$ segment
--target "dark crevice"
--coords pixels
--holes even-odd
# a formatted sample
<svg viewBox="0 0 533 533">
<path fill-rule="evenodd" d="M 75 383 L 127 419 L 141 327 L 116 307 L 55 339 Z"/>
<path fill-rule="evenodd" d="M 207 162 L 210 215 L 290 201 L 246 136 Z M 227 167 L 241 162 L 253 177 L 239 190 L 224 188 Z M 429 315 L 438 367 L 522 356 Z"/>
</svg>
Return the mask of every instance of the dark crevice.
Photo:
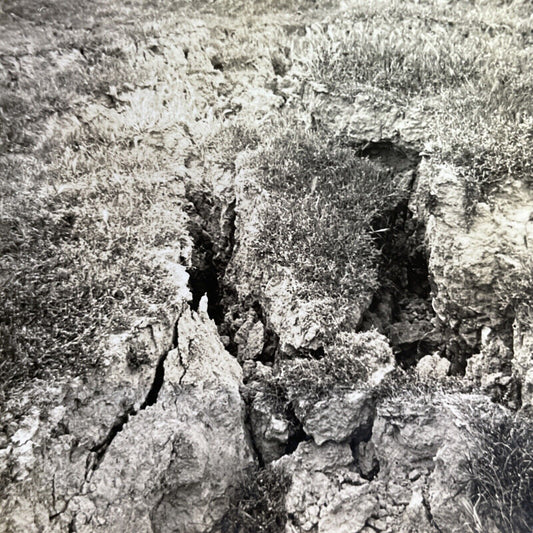
<svg viewBox="0 0 533 533">
<path fill-rule="evenodd" d="M 259 302 L 251 298 L 245 302 L 240 301 L 235 288 L 226 280 L 226 271 L 235 247 L 236 217 L 236 198 L 226 203 L 219 202 L 206 191 L 190 190 L 187 197 L 191 202 L 189 211 L 190 223 L 189 230 L 195 244 L 193 251 L 192 264 L 189 270 L 190 278 L 189 284 L 193 297 L 191 306 L 193 310 L 197 310 L 202 297 L 207 293 L 208 303 L 208 314 L 216 323 L 219 333 L 227 351 L 235 357 L 239 356 L 239 346 L 236 340 L 239 329 L 253 312 L 264 327 L 263 347 L 256 360 L 271 367 L 279 357 L 279 337 L 269 323 Z"/>
<path fill-rule="evenodd" d="M 401 172 L 415 168 L 421 160 L 419 153 L 415 150 L 399 146 L 391 141 L 384 141 L 374 142 L 370 141 L 365 143 L 358 143 L 354 148 L 358 156 L 363 157 L 377 161 L 384 166 L 392 169 L 396 172 Z"/>
<path fill-rule="evenodd" d="M 193 296 L 192 309 L 197 311 L 200 300 L 206 293 L 208 298 L 208 314 L 216 323 L 219 333 L 227 351 L 235 357 L 239 357 L 239 346 L 236 339 L 239 329 L 251 314 L 255 313 L 256 317 L 264 326 L 263 347 L 256 360 L 271 367 L 279 357 L 279 337 L 272 328 L 259 302 L 251 298 L 244 302 L 240 300 L 235 289 L 226 279 L 226 271 L 235 247 L 236 217 L 236 199 L 224 203 L 218 202 L 206 191 L 190 190 L 187 195 L 191 203 L 189 231 L 195 243 L 192 259 L 192 265 L 189 270 L 190 278 L 190 286 Z"/>
<path fill-rule="evenodd" d="M 301 422 L 296 415 L 292 404 L 288 399 L 286 390 L 278 383 L 259 378 L 250 382 L 240 390 L 246 407 L 245 426 L 250 436 L 251 445 L 258 462 L 261 467 L 270 462 L 283 456 L 291 454 L 296 450 L 301 442 L 311 440 L 310 436 L 305 433 Z M 256 399 L 261 406 L 266 401 L 268 405 L 268 412 L 272 415 L 285 421 L 289 429 L 286 441 L 272 441 L 262 433 L 266 423 L 265 416 L 260 414 L 256 419 L 252 414 Z M 259 407 L 259 411 L 264 413 L 263 408 Z"/>
<path fill-rule="evenodd" d="M 189 284 L 193 297 L 191 307 L 194 311 L 198 310 L 199 302 L 204 295 L 207 295 L 208 301 L 208 314 L 218 325 L 224 320 L 224 311 L 221 304 L 221 290 L 219 282 L 219 275 L 217 267 L 214 261 L 214 254 L 213 243 L 210 237 L 204 231 L 196 235 L 195 244 L 195 250 L 193 254 L 193 265 L 189 272 L 190 275 Z"/>
<path fill-rule="evenodd" d="M 422 502 L 427 514 L 427 517 L 431 525 L 436 529 L 438 533 L 442 533 L 442 531 L 436 523 L 432 513 L 430 505 L 425 495 L 422 500 Z"/>
<path fill-rule="evenodd" d="M 291 433 L 290 431 L 289 438 L 285 450 L 285 455 L 292 454 L 298 447 L 300 443 L 311 440 L 311 437 L 306 434 L 301 424 L 299 422 L 297 426 L 296 424 Z"/>
<path fill-rule="evenodd" d="M 360 474 L 362 478 L 367 480 L 368 481 L 373 481 L 378 475 L 380 471 L 380 464 L 377 458 L 374 458 L 374 460 L 372 468 L 368 471 L 364 472 L 360 472 Z"/>
<path fill-rule="evenodd" d="M 377 476 L 380 470 L 380 466 L 379 461 L 372 448 L 367 448 L 365 451 L 361 452 L 361 443 L 370 443 L 374 424 L 374 419 L 371 419 L 370 421 L 359 428 L 352 434 L 350 441 L 351 452 L 360 474 L 362 478 L 371 481 Z M 360 456 L 362 452 L 364 456 Z"/>
<path fill-rule="evenodd" d="M 259 305 L 252 302 L 240 303 L 236 290 L 226 279 L 226 271 L 233 254 L 235 243 L 236 199 L 226 202 L 220 202 L 207 191 L 190 188 L 187 194 L 190 204 L 188 212 L 190 220 L 189 231 L 195 243 L 193 250 L 189 284 L 193 296 L 191 308 L 196 311 L 201 299 L 206 293 L 208 300 L 208 314 L 217 326 L 219 334 L 227 351 L 235 357 L 239 356 L 239 346 L 236 340 L 237 332 L 251 310 L 255 310 L 265 329 L 263 348 L 258 360 L 266 364 L 272 364 L 277 356 L 279 341 L 277 336 L 267 324 Z"/>
<path fill-rule="evenodd" d="M 432 307 L 432 296 L 436 291 L 429 273 L 427 252 L 424 241 L 425 228 L 421 222 L 416 220 L 409 208 L 409 198 L 405 197 L 394 209 L 375 220 L 373 226 L 377 246 L 381 251 L 381 263 L 379 273 L 380 288 L 376 291 L 370 307 L 363 319 L 362 330 L 375 328 L 388 337 L 399 366 L 404 369 L 415 366 L 422 357 L 435 353 L 451 361 L 449 375 L 464 375 L 468 358 L 480 350 L 480 343 L 469 345 L 458 332 L 438 319 Z M 373 159 L 397 172 L 412 172 L 409 190 L 413 187 L 416 177 L 416 167 L 421 158 L 417 153 L 388 142 L 382 142 L 361 144 L 355 147 L 359 155 Z"/>
<path fill-rule="evenodd" d="M 209 59 L 213 68 L 214 69 L 218 71 L 223 72 L 224 70 L 224 66 L 223 61 L 217 56 L 215 56 Z"/>
<path fill-rule="evenodd" d="M 265 333 L 264 338 L 263 348 L 261 353 L 257 360 L 264 364 L 270 365 L 275 363 L 279 355 L 279 336 L 269 325 L 262 307 L 258 301 L 256 301 L 251 305 L 258 318 L 263 324 Z"/>
<path fill-rule="evenodd" d="M 438 351 L 443 352 L 443 334 L 431 304 L 431 286 L 426 253 L 424 243 L 424 227 L 414 219 L 406 198 L 391 211 L 375 222 L 375 228 L 380 229 L 385 228 L 389 231 L 376 231 L 377 244 L 383 253 L 379 272 L 380 286 L 375 294 L 371 305 L 363 320 L 363 329 L 370 329 L 374 327 L 389 338 L 398 364 L 405 369 L 415 365 L 425 355 Z"/>
<path fill-rule="evenodd" d="M 155 371 L 153 380 L 145 399 L 137 411 L 133 405 L 128 406 L 116 419 L 104 439 L 91 448 L 87 458 L 85 479 L 87 480 L 91 473 L 98 468 L 104 458 L 107 451 L 115 438 L 123 429 L 130 419 L 148 407 L 153 405 L 158 401 L 159 394 L 164 382 L 165 370 L 165 362 L 168 355 L 172 350 L 178 348 L 178 327 L 181 313 L 174 325 L 171 346 L 168 351 L 161 355 L 158 361 Z"/>
<path fill-rule="evenodd" d="M 374 421 L 372 418 L 368 423 L 364 424 L 357 429 L 352 435 L 350 441 L 350 445 L 353 451 L 354 447 L 358 446 L 362 442 L 367 442 L 371 440 Z"/>
<path fill-rule="evenodd" d="M 287 401 L 284 414 L 289 423 L 289 436 L 285 450 L 285 455 L 293 453 L 298 447 L 300 443 L 311 440 L 311 437 L 305 433 L 302 423 L 296 415 L 293 404 Z"/>
<path fill-rule="evenodd" d="M 444 348 L 442 331 L 431 305 L 431 282 L 428 267 L 427 255 L 424 243 L 424 227 L 414 217 L 408 206 L 409 202 L 409 193 L 393 209 L 377 218 L 372 222 L 377 247 L 381 250 L 381 262 L 379 272 L 380 287 L 376 292 L 370 307 L 363 319 L 362 330 L 375 328 L 388 337 L 393 348 L 397 362 L 404 370 L 413 366 L 425 355 L 438 351 L 442 353 Z M 354 147 L 359 155 L 374 160 L 398 173 L 406 174 L 410 179 L 406 190 L 411 191 L 416 177 L 416 169 L 421 157 L 416 151 L 400 147 L 389 141 L 363 143 Z"/>
<path fill-rule="evenodd" d="M 166 354 L 160 358 L 156 367 L 155 375 L 150 389 L 146 397 L 144 402 L 140 405 L 140 410 L 142 410 L 149 406 L 153 405 L 157 402 L 158 396 L 164 382 L 165 370 L 164 364 L 166 358 Z"/>
<path fill-rule="evenodd" d="M 262 454 L 255 440 L 252 421 L 250 413 L 251 405 L 246 401 L 245 408 L 246 412 L 245 416 L 244 425 L 252 451 L 257 460 L 259 466 L 262 468 L 266 465 Z"/>
<path fill-rule="evenodd" d="M 208 315 L 214 320 L 217 325 L 223 321 L 224 317 L 223 307 L 220 304 L 220 288 L 218 282 L 216 269 L 211 266 L 204 269 L 192 269 L 190 272 L 190 287 L 193 298 L 191 304 L 191 310 L 198 311 L 200 301 L 203 296 L 207 294 L 208 302 Z"/>
<path fill-rule="evenodd" d="M 264 364 L 273 364 L 277 360 L 279 352 L 279 346 L 280 342 L 279 337 L 273 329 L 267 328 L 265 326 L 265 338 L 263 347 L 261 355 L 258 357 L 258 361 Z"/>
<path fill-rule="evenodd" d="M 137 413 L 133 406 L 129 406 L 124 413 L 118 416 L 105 438 L 91 449 L 91 454 L 87 457 L 86 472 L 86 479 L 90 472 L 98 468 L 102 461 L 109 447 L 118 433 L 122 431 L 123 428 L 129 420 L 131 416 L 135 416 Z"/>
<path fill-rule="evenodd" d="M 188 196 L 191 203 L 189 211 L 190 219 L 189 230 L 194 242 L 191 267 L 189 271 L 190 278 L 189 285 L 193 296 L 191 308 L 197 312 L 201 298 L 206 294 L 208 299 L 208 314 L 215 322 L 219 328 L 223 325 L 228 304 L 233 299 L 232 290 L 222 285 L 227 265 L 232 256 L 235 236 L 235 200 L 224 206 L 218 205 L 206 191 L 189 191 Z"/>
<path fill-rule="evenodd" d="M 322 346 L 317 347 L 319 348 L 313 349 L 309 349 L 299 350 L 298 355 L 298 357 L 302 357 L 319 360 L 319 359 L 323 359 L 326 355 L 325 348 Z"/>
<path fill-rule="evenodd" d="M 427 255 L 424 243 L 425 227 L 415 219 L 406 199 L 398 204 L 395 209 L 376 222 L 376 227 L 389 229 L 385 232 L 376 232 L 377 243 L 382 251 L 382 260 L 379 273 L 380 287 L 376 292 L 371 305 L 364 318 L 362 329 L 376 328 L 389 338 L 397 362 L 401 368 L 406 369 L 416 365 L 420 359 L 426 355 L 436 353 L 449 359 L 452 363 L 450 373 L 455 375 L 463 373 L 466 365 L 466 357 L 471 353 L 465 343 L 461 343 L 459 337 L 439 321 L 432 307 L 432 288 Z"/>
</svg>

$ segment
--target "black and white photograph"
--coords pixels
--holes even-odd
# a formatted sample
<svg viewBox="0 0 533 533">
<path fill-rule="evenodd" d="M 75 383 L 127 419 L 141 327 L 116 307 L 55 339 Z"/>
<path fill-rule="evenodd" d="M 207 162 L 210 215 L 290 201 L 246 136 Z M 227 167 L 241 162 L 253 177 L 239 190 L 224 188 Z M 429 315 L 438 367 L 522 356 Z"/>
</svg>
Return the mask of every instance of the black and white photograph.
<svg viewBox="0 0 533 533">
<path fill-rule="evenodd" d="M 533 533 L 533 3 L 529 0 L 0 0 L 0 533 Z"/>
</svg>

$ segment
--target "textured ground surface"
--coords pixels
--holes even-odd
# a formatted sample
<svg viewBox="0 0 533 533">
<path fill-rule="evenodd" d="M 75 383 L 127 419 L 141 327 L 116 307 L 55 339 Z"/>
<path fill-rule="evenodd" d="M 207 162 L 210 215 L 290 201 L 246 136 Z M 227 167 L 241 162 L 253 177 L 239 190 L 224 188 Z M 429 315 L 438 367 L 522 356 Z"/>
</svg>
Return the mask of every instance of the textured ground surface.
<svg viewBox="0 0 533 533">
<path fill-rule="evenodd" d="M 528 2 L 449 2 L 177 1 L 89 2 L 5 0 L 0 10 L 0 400 L 0 531 L 279 532 L 529 532 L 533 526 L 533 469 L 530 415 L 533 404 L 532 134 L 533 120 L 533 15 Z"/>
</svg>

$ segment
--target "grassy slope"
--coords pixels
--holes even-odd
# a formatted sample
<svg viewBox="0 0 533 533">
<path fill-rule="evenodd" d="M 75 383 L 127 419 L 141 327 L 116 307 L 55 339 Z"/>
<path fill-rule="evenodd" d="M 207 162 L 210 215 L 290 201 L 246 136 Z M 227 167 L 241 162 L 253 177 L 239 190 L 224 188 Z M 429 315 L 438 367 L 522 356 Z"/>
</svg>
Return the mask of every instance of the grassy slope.
<svg viewBox="0 0 533 533">
<path fill-rule="evenodd" d="M 0 288 L 3 305 L 0 314 L 0 389 L 4 393 L 34 377 L 47 379 L 72 372 L 77 374 L 98 363 L 102 342 L 110 331 L 126 329 L 138 318 L 172 303 L 172 287 L 165 272 L 152 257 L 157 250 L 170 245 L 185 263 L 188 238 L 184 186 L 188 173 L 185 164 L 203 157 L 195 143 L 233 111 L 232 93 L 240 94 L 261 75 L 256 68 L 261 61 L 276 62 L 282 70 L 285 53 L 279 24 L 271 27 L 256 16 L 287 10 L 289 21 L 301 19 L 298 10 L 314 9 L 313 3 L 243 2 L 154 2 L 147 0 L 114 3 L 94 2 L 8 0 L 2 5 L 0 53 L 0 229 Z M 217 70 L 212 67 L 218 60 L 223 64 L 224 76 Z M 235 22 L 237 12 L 249 22 Z M 195 25 L 194 19 L 208 21 L 207 25 Z"/>
<path fill-rule="evenodd" d="M 196 93 L 174 90 L 184 82 L 178 71 L 187 44 L 177 38 L 179 24 L 191 16 L 208 17 L 216 13 L 245 17 L 287 11 L 289 23 L 298 10 L 313 9 L 313 2 L 196 2 L 158 3 L 142 0 L 124 3 L 49 1 L 40 3 L 9 0 L 3 6 L 0 52 L 0 102 L 1 288 L 4 305 L 0 313 L 2 382 L 10 383 L 69 367 L 83 367 L 96 361 L 98 340 L 109 329 L 127 327 L 135 316 L 167 301 L 169 294 L 164 275 L 147 256 L 147 250 L 167 245 L 186 246 L 185 221 L 179 194 L 183 173 L 178 167 L 197 151 L 189 130 L 199 119 L 205 128 L 215 128 L 232 103 L 219 106 L 210 93 L 216 88 L 190 70 L 182 71 L 194 81 Z M 531 181 L 532 82 L 529 68 L 533 47 L 531 10 L 526 2 L 499 3 L 494 0 L 478 2 L 373 2 L 356 0 L 345 14 L 326 26 L 315 24 L 291 56 L 287 40 L 269 35 L 267 53 L 282 75 L 291 59 L 300 77 L 326 86 L 330 94 L 349 100 L 352 94 L 367 85 L 406 108 L 413 102 L 423 100 L 434 119 L 428 137 L 435 152 L 461 166 L 472 209 L 476 201 L 509 175 Z M 286 124 L 265 129 L 260 153 L 266 185 L 278 198 L 277 209 L 295 213 L 290 203 L 311 189 L 312 173 L 322 176 L 313 190 L 321 202 L 311 202 L 294 224 L 318 231 L 303 254 L 302 240 L 286 234 L 292 225 L 281 227 L 275 215 L 267 221 L 271 256 L 283 241 L 285 259 L 314 283 L 314 292 L 349 289 L 344 270 L 351 265 L 361 281 L 372 283 L 375 252 L 357 253 L 369 235 L 346 241 L 355 205 L 347 205 L 334 212 L 330 208 L 336 201 L 323 177 L 336 176 L 354 194 L 368 183 L 365 211 L 358 219 L 367 229 L 377 196 L 392 193 L 365 179 L 377 171 L 356 161 L 339 164 L 348 149 L 325 132 L 316 132 L 304 141 L 288 133 Z M 238 23 L 219 52 L 228 78 L 246 64 L 251 71 L 262 40 Z M 173 59 L 161 52 L 161 39 L 174 39 L 174 51 L 183 55 Z M 308 262 L 329 249 L 332 265 Z M 342 174 L 360 173 L 363 185 L 343 181 Z M 271 178 L 279 173 L 296 177 L 281 185 Z M 330 230 L 337 219 L 343 221 L 333 235 Z M 207 116 L 215 103 L 215 121 Z M 283 153 L 291 164 L 283 168 Z M 297 119 L 288 130 L 300 127 Z M 319 146 L 318 157 L 309 156 Z"/>
<path fill-rule="evenodd" d="M 9 0 L 2 6 L 0 52 L 0 293 L 0 379 L 4 390 L 35 376 L 44 378 L 72 371 L 77 373 L 97 362 L 99 340 L 113 328 L 127 328 L 134 318 L 168 302 L 170 287 L 147 251 L 171 244 L 178 248 L 187 245 L 182 200 L 182 165 L 195 149 L 187 130 L 198 117 L 210 126 L 206 111 L 211 104 L 205 93 L 192 97 L 174 91 L 179 75 L 173 79 L 153 40 L 174 35 L 191 2 L 158 3 L 141 0 L 126 3 L 56 1 L 38 2 Z M 530 69 L 533 40 L 531 9 L 527 2 L 412 2 L 364 0 L 328 27 L 315 26 L 293 58 L 308 81 L 323 83 L 332 94 L 348 100 L 361 85 L 376 89 L 406 108 L 415 100 L 424 100 L 435 120 L 428 136 L 434 151 L 463 168 L 466 187 L 471 191 L 471 205 L 509 175 L 531 182 L 532 81 Z M 320 210 L 308 195 L 303 216 L 309 232 L 318 231 L 304 255 L 313 260 L 325 246 L 341 246 L 354 220 L 349 218 L 357 203 L 337 207 L 339 190 L 360 194 L 361 183 L 350 183 L 351 173 L 373 178 L 384 176 L 364 162 L 352 160 L 345 146 L 321 131 L 308 136 L 293 135 L 286 125 L 265 130 L 269 138 L 257 156 L 265 174 L 264 186 L 278 194 L 276 207 L 294 214 L 302 191 L 320 195 Z M 196 2 L 192 12 L 209 15 L 217 8 L 230 16 L 269 13 L 275 8 L 306 8 L 311 2 L 242 2 Z M 300 275 L 316 283 L 312 291 L 350 290 L 339 269 L 337 249 L 332 248 L 332 267 L 324 275 L 324 262 L 301 264 Z M 292 265 L 301 255 L 303 239 L 285 235 L 274 210 L 266 228 L 273 239 L 266 254 L 282 250 Z M 258 46 L 242 28 L 224 50 L 224 60 L 229 72 L 253 58 Z M 355 220 L 368 225 L 368 217 L 384 206 L 379 202 L 391 194 L 387 184 L 370 180 L 364 214 Z M 530 483 L 531 456 L 514 454 L 521 477 Z M 487 475 L 477 480 L 499 489 L 490 464 L 474 467 Z M 348 266 L 363 237 L 359 233 L 345 253 Z M 359 269 L 352 274 L 363 275 L 376 256 L 371 249 Z M 506 439 L 488 439 L 486 457 L 499 457 L 490 448 Z M 98 117 L 91 119 L 90 103 L 98 103 Z M 246 136 L 227 156 L 247 146 Z M 344 233 L 328 234 L 338 223 Z M 330 180 L 339 180 L 340 186 L 331 191 Z M 249 133 L 252 144 L 258 145 L 258 135 Z M 324 226 L 313 224 L 323 212 Z"/>
<path fill-rule="evenodd" d="M 414 102 L 422 103 L 432 118 L 432 125 L 427 138 L 429 147 L 443 158 L 461 167 L 469 194 L 465 208 L 471 210 L 479 199 L 486 199 L 491 190 L 510 176 L 532 183 L 533 97 L 533 78 L 531 71 L 533 56 L 533 14 L 530 4 L 522 1 L 500 2 L 490 0 L 438 2 L 431 0 L 417 2 L 357 0 L 341 22 L 315 28 L 304 43 L 300 52 L 301 71 L 306 79 L 324 85 L 332 94 L 348 101 L 365 87 L 381 90 L 384 99 L 395 102 L 405 110 Z"/>
<path fill-rule="evenodd" d="M 478 201 L 490 202 L 496 189 L 514 178 L 533 185 L 533 13 L 527 1 L 499 2 L 492 0 L 439 2 L 432 0 L 412 2 L 354 0 L 340 17 L 334 17 L 327 23 L 313 25 L 293 49 L 290 75 L 298 79 L 300 95 L 309 84 L 327 94 L 325 98 L 342 99 L 348 106 L 356 94 L 367 93 L 384 102 L 392 102 L 407 114 L 412 106 L 422 107 L 431 118 L 427 130 L 426 150 L 435 158 L 454 164 L 463 179 L 465 191 L 465 217 L 467 221 L 474 215 Z M 372 244 L 372 219 L 392 206 L 403 194 L 388 179 L 387 174 L 359 161 L 345 139 L 304 119 L 307 103 L 304 96 L 292 98 L 293 108 L 282 121 L 263 124 L 259 133 L 237 129 L 238 147 L 256 148 L 253 163 L 261 172 L 271 203 L 263 212 L 264 231 L 257 245 L 258 261 L 290 268 L 305 285 L 310 298 L 336 297 L 335 309 L 348 294 L 352 301 L 366 289 L 375 287 L 377 253 Z M 511 300 L 524 291 L 523 284 L 510 288 Z M 225 159 L 232 159 L 232 142 Z M 525 292 L 532 293 L 529 282 Z"/>
<path fill-rule="evenodd" d="M 160 304 L 166 301 L 164 273 L 144 259 L 151 247 L 184 238 L 183 216 L 168 184 L 157 178 L 158 165 L 151 160 L 150 150 L 128 150 L 125 145 L 132 130 L 139 129 L 134 121 L 118 124 L 117 107 L 105 93 L 126 80 L 135 83 L 152 74 L 146 62 L 132 60 L 130 51 L 144 21 L 128 22 L 130 14 L 99 4 L 47 3 L 37 11 L 35 3 L 8 3 L 4 6 L 2 54 L 3 76 L 1 96 L 2 123 L 0 154 L 2 210 L 1 227 L 2 307 L 0 321 L 2 360 L 1 373 L 6 389 L 33 376 L 46 377 L 70 368 L 80 369 L 98 362 L 97 346 L 103 331 L 126 326 L 152 303 Z M 105 99 L 111 115 L 89 122 L 84 115 L 84 105 L 97 98 Z"/>
</svg>

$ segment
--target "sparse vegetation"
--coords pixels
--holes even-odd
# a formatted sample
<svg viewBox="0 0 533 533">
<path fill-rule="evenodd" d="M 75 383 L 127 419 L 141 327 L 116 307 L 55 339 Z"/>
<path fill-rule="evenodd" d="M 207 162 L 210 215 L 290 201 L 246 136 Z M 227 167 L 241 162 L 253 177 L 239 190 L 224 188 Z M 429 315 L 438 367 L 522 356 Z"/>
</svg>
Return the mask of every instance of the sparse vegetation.
<svg viewBox="0 0 533 533">
<path fill-rule="evenodd" d="M 3 33 L 0 56 L 5 75 L 1 76 L 0 131 L 1 210 L 0 215 L 0 289 L 3 304 L 0 313 L 0 397 L 35 377 L 46 379 L 80 373 L 98 364 L 107 333 L 128 328 L 139 316 L 156 313 L 173 304 L 173 294 L 166 270 L 153 256 L 158 248 L 172 245 L 177 253 L 188 246 L 183 200 L 178 195 L 183 179 L 163 170 L 168 163 L 167 151 L 162 153 L 159 138 L 166 133 L 166 143 L 180 144 L 180 157 L 186 156 L 190 143 L 182 127 L 183 101 L 180 95 L 154 95 L 145 84 L 162 72 L 148 45 L 154 34 L 147 23 L 153 11 L 148 10 L 130 26 L 127 6 L 65 2 L 36 3 L 20 1 L 4 3 L 1 18 Z M 27 54 L 25 34 L 29 36 L 33 53 Z M 86 112 L 89 103 L 98 111 L 92 116 Z M 97 25 L 89 32 L 87 25 Z"/>
<path fill-rule="evenodd" d="M 525 256 L 510 266 L 504 274 L 498 281 L 495 288 L 501 313 L 515 317 L 519 317 L 524 320 L 528 317 L 528 323 L 533 324 L 533 259 L 529 256 Z"/>
<path fill-rule="evenodd" d="M 398 366 L 394 371 L 387 375 L 385 379 L 377 386 L 372 389 L 372 393 L 375 401 L 378 405 L 390 403 L 395 404 L 406 404 L 415 403 L 421 406 L 432 402 L 434 398 L 443 397 L 447 394 L 458 393 L 469 393 L 473 392 L 473 388 L 472 384 L 454 376 L 449 376 L 445 378 L 433 379 L 421 379 L 413 368 L 405 372 Z"/>
<path fill-rule="evenodd" d="M 235 120 L 229 125 L 225 125 L 219 129 L 209 133 L 204 140 L 202 146 L 206 158 L 211 158 L 215 163 L 223 168 L 234 171 L 235 167 L 236 159 L 239 154 L 248 150 L 255 150 L 260 146 L 263 136 L 259 129 L 252 124 L 249 124 L 240 120 Z"/>
<path fill-rule="evenodd" d="M 322 357 L 318 358 L 305 358 L 281 361 L 279 371 L 273 379 L 279 389 L 284 390 L 289 399 L 302 399 L 312 402 L 324 399 L 341 390 L 353 390 L 359 387 L 365 387 L 369 376 L 378 368 L 384 368 L 391 363 L 392 354 L 388 346 L 374 330 L 361 333 L 340 333 L 333 344 L 327 347 Z"/>
<path fill-rule="evenodd" d="M 142 259 L 163 242 L 175 242 L 178 246 L 185 235 L 183 215 L 179 203 L 170 198 L 171 193 L 165 183 L 158 183 L 148 179 L 134 180 L 116 175 L 113 180 L 100 182 L 97 186 L 60 192 L 39 202 L 31 198 L 19 201 L 16 212 L 3 211 L 2 222 L 7 230 L 2 236 L 2 266 L 12 273 L 3 285 L 3 305 L 0 312 L 2 360 L 0 370 L 6 382 L 12 386 L 30 377 L 47 377 L 70 368 L 80 369 L 97 363 L 99 356 L 98 344 L 102 333 L 128 327 L 140 312 L 146 312 L 152 304 L 170 304 L 172 300 L 171 285 L 165 281 L 166 274 L 163 268 L 148 263 Z M 175 204 L 174 218 L 169 218 L 166 209 Z M 135 208 L 125 199 L 136 193 Z"/>
<path fill-rule="evenodd" d="M 290 391 L 290 397 L 299 398 L 311 401 L 318 401 L 344 388 L 354 388 L 359 384 L 363 383 L 368 376 L 368 371 L 361 359 L 361 354 L 355 349 L 347 353 L 341 353 L 334 351 L 319 359 L 300 359 L 289 361 L 282 365 L 280 373 L 276 378 L 280 383 Z"/>
<path fill-rule="evenodd" d="M 375 392 L 377 401 L 387 410 L 389 406 L 401 416 L 409 417 L 416 413 L 426 412 L 430 407 L 446 409 L 450 416 L 457 418 L 463 446 L 456 450 L 458 468 L 457 473 L 458 487 L 467 497 L 464 503 L 464 510 L 470 522 L 464 526 L 474 533 L 483 533 L 489 531 L 502 531 L 513 533 L 529 533 L 533 526 L 533 501 L 531 497 L 533 490 L 533 425 L 528 417 L 507 410 L 496 404 L 487 404 L 487 399 L 482 396 L 471 396 L 468 402 L 461 395 L 475 393 L 472 386 L 456 378 L 449 378 L 445 381 L 421 381 L 411 373 L 403 373 L 389 376 Z"/>
<path fill-rule="evenodd" d="M 225 514 L 215 525 L 212 529 L 212 533 L 282 533 L 285 529 L 285 525 L 287 518 L 285 507 L 285 498 L 290 485 L 290 476 L 280 467 L 267 466 L 261 469 L 252 469 L 245 474 L 239 486 L 235 489 L 233 497 Z"/>
<path fill-rule="evenodd" d="M 0 397 L 34 377 L 48 379 L 73 373 L 77 375 L 98 364 L 107 333 L 128 328 L 140 316 L 152 314 L 173 303 L 173 290 L 165 270 L 153 255 L 162 248 L 173 247 L 175 260 L 187 262 L 188 239 L 183 183 L 188 177 L 183 163 L 194 154 L 199 158 L 193 137 L 204 135 L 197 121 L 209 129 L 219 118 L 206 117 L 206 97 L 213 93 L 209 64 L 193 90 L 175 90 L 191 72 L 187 60 L 189 42 L 176 28 L 189 24 L 185 12 L 211 9 L 210 2 L 153 2 L 146 0 L 122 3 L 91 2 L 6 0 L 1 7 L 2 41 L 0 45 L 0 163 L 1 179 L 0 246 L 0 291 L 3 303 L 0 313 Z M 236 33 L 208 28 L 194 39 L 206 47 L 212 31 L 228 41 L 224 58 L 234 69 L 247 68 L 242 47 L 251 31 L 249 27 Z M 280 47 L 275 37 L 269 39 L 273 52 Z M 260 31 L 253 35 L 259 41 L 265 37 Z M 247 52 L 263 49 L 256 43 Z"/>
</svg>

